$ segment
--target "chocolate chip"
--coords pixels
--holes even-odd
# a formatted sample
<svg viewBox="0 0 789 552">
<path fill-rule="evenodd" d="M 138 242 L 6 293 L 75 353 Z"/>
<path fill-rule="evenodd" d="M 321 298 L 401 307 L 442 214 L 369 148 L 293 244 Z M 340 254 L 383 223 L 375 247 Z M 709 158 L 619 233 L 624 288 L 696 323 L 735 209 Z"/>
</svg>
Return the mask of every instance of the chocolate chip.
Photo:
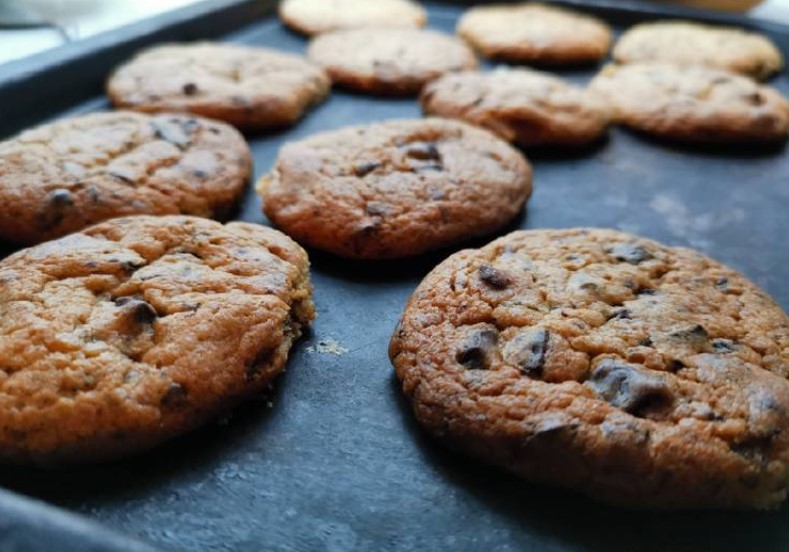
<svg viewBox="0 0 789 552">
<path fill-rule="evenodd" d="M 134 180 L 129 176 L 119 172 L 115 171 L 107 171 L 107 175 L 111 177 L 119 180 L 126 184 L 134 185 Z"/>
<path fill-rule="evenodd" d="M 658 290 L 650 288 L 639 288 L 636 293 L 639 295 L 645 295 L 650 296 L 658 294 Z"/>
<path fill-rule="evenodd" d="M 765 99 L 760 92 L 757 91 L 749 94 L 746 94 L 743 98 L 746 102 L 754 106 L 760 106 L 765 103 Z"/>
<path fill-rule="evenodd" d="M 686 364 L 682 361 L 678 359 L 671 359 L 668 363 L 667 368 L 672 372 L 676 372 L 686 367 Z"/>
<path fill-rule="evenodd" d="M 385 215 L 391 211 L 391 206 L 386 203 L 374 201 L 368 201 L 365 207 L 365 211 L 368 215 L 375 216 L 381 216 Z"/>
<path fill-rule="evenodd" d="M 131 316 L 134 322 L 141 325 L 153 323 L 157 319 L 158 315 L 153 306 L 146 301 L 132 297 L 121 297 L 115 300 L 115 304 L 123 309 L 123 311 Z"/>
<path fill-rule="evenodd" d="M 518 335 L 506 345 L 504 353 L 507 361 L 517 365 L 521 372 L 530 377 L 538 377 L 542 375 L 543 369 L 545 364 L 550 336 L 549 330 L 542 328 L 529 328 L 520 331 Z"/>
<path fill-rule="evenodd" d="M 607 320 L 624 319 L 628 319 L 626 320 L 632 319 L 632 314 L 630 310 L 626 308 L 621 308 L 613 311 Z"/>
<path fill-rule="evenodd" d="M 40 227 L 44 230 L 50 230 L 58 226 L 62 221 L 65 216 L 65 211 L 70 207 L 74 205 L 74 197 L 67 189 L 56 189 L 48 194 L 46 202 L 42 210 L 38 215 L 38 222 Z"/>
<path fill-rule="evenodd" d="M 498 342 L 498 333 L 490 329 L 483 330 L 474 330 L 468 334 L 466 338 L 461 344 L 456 354 L 456 360 L 468 369 L 477 370 L 486 370 L 490 368 L 490 356 L 494 351 Z"/>
<path fill-rule="evenodd" d="M 777 429 L 772 434 L 764 436 L 752 437 L 738 443 L 734 443 L 729 445 L 730 450 L 743 457 L 750 460 L 761 461 L 768 457 L 775 437 L 781 431 Z"/>
<path fill-rule="evenodd" d="M 708 333 L 704 327 L 698 324 L 686 328 L 669 333 L 671 338 L 684 342 L 700 344 L 707 341 L 709 337 Z"/>
<path fill-rule="evenodd" d="M 191 82 L 189 83 L 184 84 L 182 89 L 184 94 L 188 96 L 191 96 L 197 93 L 198 89 L 197 85 Z"/>
<path fill-rule="evenodd" d="M 245 372 L 247 380 L 250 381 L 254 380 L 257 376 L 272 360 L 276 351 L 274 348 L 266 348 L 259 351 L 253 359 L 247 364 Z"/>
<path fill-rule="evenodd" d="M 717 339 L 712 342 L 713 348 L 715 352 L 724 354 L 733 352 L 735 350 L 735 346 L 733 341 L 726 339 Z"/>
<path fill-rule="evenodd" d="M 406 154 L 407 157 L 423 161 L 434 161 L 441 162 L 441 156 L 439 151 L 434 142 L 414 142 L 407 145 Z"/>
<path fill-rule="evenodd" d="M 724 291 L 728 289 L 728 285 L 729 281 L 727 277 L 721 277 L 716 280 L 715 285 L 719 290 Z"/>
<path fill-rule="evenodd" d="M 649 347 L 652 347 L 654 344 L 652 338 L 648 336 L 638 342 L 639 346 Z"/>
<path fill-rule="evenodd" d="M 663 409 L 673 401 L 673 397 L 668 385 L 662 377 L 645 369 L 622 363 L 610 358 L 602 361 L 596 366 L 587 383 L 605 400 L 610 404 L 635 416 L 643 417 L 651 411 Z"/>
<path fill-rule="evenodd" d="M 478 271 L 480 279 L 492 288 L 500 290 L 506 288 L 512 284 L 512 279 L 507 273 L 503 271 L 486 264 L 485 264 L 480 267 Z"/>
<path fill-rule="evenodd" d="M 156 136 L 161 139 L 171 143 L 181 149 L 186 147 L 192 142 L 189 133 L 194 127 L 186 122 L 182 122 L 176 119 L 157 119 L 150 123 Z"/>
<path fill-rule="evenodd" d="M 616 244 L 611 248 L 610 253 L 619 261 L 625 262 L 636 265 L 653 258 L 655 257 L 642 246 L 638 245 L 637 246 L 625 244 Z"/>
<path fill-rule="evenodd" d="M 363 177 L 371 173 L 383 165 L 378 162 L 362 162 L 358 163 L 353 167 L 354 175 L 358 177 Z"/>
<path fill-rule="evenodd" d="M 187 401 L 188 395 L 187 389 L 183 385 L 176 383 L 172 383 L 160 401 L 160 405 L 164 408 L 172 409 L 175 408 L 179 408 L 185 405 Z"/>
</svg>

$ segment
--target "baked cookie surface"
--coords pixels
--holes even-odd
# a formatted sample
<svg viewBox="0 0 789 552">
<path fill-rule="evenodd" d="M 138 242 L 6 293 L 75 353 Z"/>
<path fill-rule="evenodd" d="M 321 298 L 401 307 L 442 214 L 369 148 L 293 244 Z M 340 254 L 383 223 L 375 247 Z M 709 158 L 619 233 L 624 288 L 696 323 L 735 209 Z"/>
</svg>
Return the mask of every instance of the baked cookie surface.
<svg viewBox="0 0 789 552">
<path fill-rule="evenodd" d="M 461 18 L 457 26 L 457 33 L 485 57 L 506 61 L 552 65 L 567 65 L 588 63 L 598 61 L 607 55 L 611 42 L 611 31 L 605 23 L 593 17 L 563 9 L 537 3 L 524 3 L 481 6 L 470 8 Z"/>
<path fill-rule="evenodd" d="M 410 27 L 423 27 L 427 21 L 427 13 L 421 6 L 408 0 L 283 0 L 279 7 L 279 16 L 287 26 L 303 34 L 312 35 L 344 28 L 372 26 Z"/>
<path fill-rule="evenodd" d="M 0 143 L 0 239 L 29 244 L 61 236 L 109 218 L 133 214 L 184 214 L 221 218 L 228 216 L 242 193 L 251 174 L 251 156 L 246 142 L 234 128 L 219 122 L 183 115 L 148 115 L 129 112 L 110 112 L 65 119 L 26 131 L 14 138 Z"/>
<path fill-rule="evenodd" d="M 663 62 L 684 65 L 703 65 L 744 74 L 761 80 L 783 68 L 783 57 L 776 45 L 766 36 L 731 27 L 717 27 L 691 22 L 662 21 L 637 25 L 624 33 L 615 46 L 613 52 L 614 59 L 621 63 L 648 62 Z"/>
<path fill-rule="evenodd" d="M 758 83 L 746 77 L 725 71 L 699 66 L 685 67 L 668 64 L 629 64 L 607 67 L 590 83 L 590 89 L 606 97 L 614 108 L 616 121 L 640 131 L 677 141 L 719 143 L 753 143 L 785 140 L 789 132 L 789 102 L 778 90 Z"/>
<path fill-rule="evenodd" d="M 399 120 L 323 133 L 283 146 L 271 173 L 263 177 L 258 185 L 265 213 L 277 226 L 301 243 L 350 258 L 389 258 L 406 257 L 494 231 L 507 223 L 520 211 L 531 193 L 531 167 L 519 152 L 489 132 L 460 122 L 440 119 Z"/>
<path fill-rule="evenodd" d="M 330 81 L 323 71 L 296 55 L 265 48 L 207 42 L 203 43 L 162 45 L 145 50 L 115 70 L 107 82 L 107 93 L 115 107 L 145 112 L 188 112 L 224 121 L 240 128 L 251 129 L 277 128 L 292 125 L 302 117 L 309 107 L 323 100 L 330 90 Z"/>
<path fill-rule="evenodd" d="M 598 140 L 606 133 L 611 120 L 611 109 L 603 98 L 546 73 L 525 69 L 505 69 L 501 68 L 487 73 L 465 72 L 448 74 L 428 84 L 422 91 L 421 104 L 424 112 L 430 115 L 458 119 L 489 129 L 505 139 L 523 146 L 580 145 Z"/>
<path fill-rule="evenodd" d="M 640 508 L 760 508 L 776 506 L 786 497 L 789 469 L 789 319 L 771 298 L 741 275 L 692 250 L 670 247 L 610 229 L 516 231 L 482 248 L 462 251 L 449 258 L 430 273 L 412 296 L 390 344 L 390 356 L 418 420 L 436 437 L 455 449 L 504 468 L 534 482 L 553 484 L 577 490 L 597 499 Z"/>
<path fill-rule="evenodd" d="M 337 31 L 321 35 L 313 39 L 308 49 L 308 58 L 317 65 L 323 67 L 335 83 L 344 87 L 363 92 L 385 95 L 400 95 L 417 94 L 427 82 L 449 72 L 477 68 L 476 56 L 463 42 L 451 36 L 431 30 L 378 28 L 363 28 Z"/>
<path fill-rule="evenodd" d="M 283 368 L 291 345 L 314 316 L 306 253 L 294 242 L 274 229 L 246 223 L 222 224 L 204 219 L 180 216 L 152 217 L 142 216 L 116 219 L 22 251 L 0 261 L 0 461 L 43 464 L 80 461 L 95 461 L 141 450 L 197 426 L 241 400 L 262 391 Z"/>
</svg>

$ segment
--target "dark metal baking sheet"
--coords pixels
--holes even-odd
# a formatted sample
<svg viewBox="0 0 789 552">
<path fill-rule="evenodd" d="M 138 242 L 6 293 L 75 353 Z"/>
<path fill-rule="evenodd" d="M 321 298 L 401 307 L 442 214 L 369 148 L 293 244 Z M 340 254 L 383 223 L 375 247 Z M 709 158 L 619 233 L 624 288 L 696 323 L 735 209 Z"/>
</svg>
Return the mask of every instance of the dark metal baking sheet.
<svg viewBox="0 0 789 552">
<path fill-rule="evenodd" d="M 566 491 L 530 485 L 444 451 L 420 432 L 401 396 L 386 355 L 387 341 L 409 294 L 429 269 L 451 252 L 447 250 L 415 259 L 377 263 L 349 262 L 311 251 L 318 316 L 313 332 L 295 347 L 287 372 L 279 379 L 270 406 L 263 400 L 239 408 L 226 423 L 214 424 L 143 455 L 103 466 L 54 472 L 2 469 L 0 485 L 86 516 L 111 529 L 171 550 L 545 550 L 550 551 L 789 550 L 789 508 L 767 513 L 640 513 L 601 505 Z M 525 214 L 512 228 L 566 227 L 583 225 L 615 227 L 674 244 L 693 246 L 744 272 L 789 308 L 789 268 L 785 243 L 789 233 L 789 159 L 784 148 L 686 148 L 655 141 L 617 129 L 603 145 L 572 154 L 528 151 L 535 168 L 535 193 Z M 338 92 L 291 131 L 250 137 L 258 175 L 266 172 L 283 142 L 348 124 L 421 115 L 415 100 L 378 99 Z M 78 102 L 69 97 L 69 114 L 107 107 L 100 95 L 104 72 L 127 49 L 117 43 L 106 60 L 99 47 L 88 51 L 88 63 L 75 55 L 69 69 L 91 81 Z M 24 78 L 5 88 L 0 77 L 1 133 L 7 134 L 51 115 L 18 94 L 32 89 Z M 600 0 L 584 6 L 620 27 L 658 17 L 691 13 L 676 9 Z M 227 37 L 231 40 L 303 52 L 306 42 L 271 19 L 263 20 Z M 461 10 L 457 5 L 429 3 L 432 27 L 451 31 Z M 750 22 L 773 36 L 785 53 L 789 52 L 789 27 Z M 251 188 L 239 217 L 266 224 Z M 176 32 L 162 27 L 156 39 L 198 36 L 185 20 Z M 596 68 L 564 72 L 573 80 L 586 81 Z M 321 352 L 320 343 L 334 342 L 345 351 L 338 355 Z M 40 83 L 54 69 L 46 67 L 29 78 Z M 789 93 L 789 79 L 782 75 L 772 83 Z M 41 99 L 56 97 L 58 89 L 37 90 Z M 745 23 L 745 19 L 720 15 L 714 20 Z M 29 508 L 18 523 L 37 515 Z"/>
</svg>

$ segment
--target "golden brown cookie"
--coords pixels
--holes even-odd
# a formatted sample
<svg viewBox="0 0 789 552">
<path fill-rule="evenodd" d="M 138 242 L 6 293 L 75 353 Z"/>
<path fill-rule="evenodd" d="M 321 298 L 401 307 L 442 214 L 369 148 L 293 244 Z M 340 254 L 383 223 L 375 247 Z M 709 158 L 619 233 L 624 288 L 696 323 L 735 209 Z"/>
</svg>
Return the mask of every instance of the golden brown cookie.
<svg viewBox="0 0 789 552">
<path fill-rule="evenodd" d="M 784 140 L 789 134 L 789 102 L 775 89 L 760 84 L 746 77 L 720 70 L 698 66 L 685 67 L 668 64 L 629 64 L 607 67 L 591 82 L 590 89 L 607 97 L 615 109 L 617 121 L 640 131 L 664 138 L 688 142 L 711 143 L 755 143 Z"/>
<path fill-rule="evenodd" d="M 684 65 L 703 65 L 745 74 L 762 80 L 783 68 L 783 56 L 774 43 L 766 36 L 731 27 L 716 27 L 692 22 L 676 21 L 660 21 L 640 24 L 630 29 L 619 39 L 613 51 L 613 58 L 620 63 L 663 62 Z"/>
<path fill-rule="evenodd" d="M 346 257 L 367 259 L 407 257 L 491 232 L 507 224 L 522 208 L 531 193 L 531 169 L 525 158 L 508 144 L 487 131 L 459 122 L 440 119 L 392 121 L 319 134 L 283 147 L 271 173 L 262 178 L 258 186 L 266 214 L 277 226 L 301 243 Z"/>
<path fill-rule="evenodd" d="M 449 446 L 534 481 L 575 489 L 597 499 L 638 508 L 764 508 L 777 506 L 786 497 L 789 472 L 789 318 L 767 294 L 736 272 L 692 250 L 672 247 L 610 229 L 516 231 L 482 248 L 462 251 L 450 257 L 430 273 L 412 296 L 391 341 L 390 356 L 417 418 L 431 434 Z"/>
<path fill-rule="evenodd" d="M 229 215 L 245 187 L 251 172 L 250 150 L 243 138 L 234 128 L 219 122 L 183 115 L 147 115 L 129 112 L 113 112 L 87 115 L 62 120 L 30 130 L 0 144 L 0 239 L 29 244 L 60 236 L 113 217 L 134 214 L 187 214 L 221 219 Z"/>
<path fill-rule="evenodd" d="M 357 91 L 385 95 L 402 95 L 417 94 L 427 82 L 449 72 L 477 68 L 476 56 L 465 44 L 451 36 L 431 30 L 379 28 L 363 28 L 337 31 L 320 35 L 311 41 L 307 54 L 310 61 L 324 68 L 334 83 Z"/>
<path fill-rule="evenodd" d="M 422 91 L 421 100 L 423 111 L 430 115 L 459 119 L 491 130 L 506 140 L 525 146 L 578 146 L 598 140 L 606 134 L 612 115 L 609 104 L 600 96 L 569 84 L 557 77 L 529 69 L 507 69 L 501 68 L 488 73 L 466 72 L 449 74 L 428 84 Z"/>
<path fill-rule="evenodd" d="M 611 31 L 605 23 L 593 17 L 555 7 L 537 3 L 522 3 L 479 6 L 469 9 L 458 22 L 457 33 L 467 41 L 478 51 L 486 57 L 498 60 L 546 65 L 564 65 L 581 64 L 599 61 L 608 53 L 611 41 Z"/>
<path fill-rule="evenodd" d="M 279 15 L 283 22 L 292 29 L 303 34 L 312 35 L 344 28 L 375 26 L 408 27 L 423 27 L 427 21 L 427 13 L 421 6 L 409 0 L 283 0 L 279 6 Z"/>
<path fill-rule="evenodd" d="M 94 461 L 142 450 L 196 427 L 244 399 L 263 391 L 284 367 L 291 346 L 314 316 L 306 253 L 290 239 L 273 229 L 246 223 L 221 224 L 210 220 L 180 216 L 154 217 L 138 216 L 112 220 L 63 238 L 21 251 L 0 262 L 0 461 L 45 464 L 80 461 Z"/>
<path fill-rule="evenodd" d="M 164 45 L 145 50 L 117 69 L 107 82 L 107 91 L 115 107 L 145 112 L 188 112 L 225 121 L 243 129 L 261 129 L 288 126 L 298 121 L 311 106 L 322 101 L 329 92 L 330 82 L 325 73 L 299 56 L 271 49 L 205 42 L 201 43 Z"/>
</svg>

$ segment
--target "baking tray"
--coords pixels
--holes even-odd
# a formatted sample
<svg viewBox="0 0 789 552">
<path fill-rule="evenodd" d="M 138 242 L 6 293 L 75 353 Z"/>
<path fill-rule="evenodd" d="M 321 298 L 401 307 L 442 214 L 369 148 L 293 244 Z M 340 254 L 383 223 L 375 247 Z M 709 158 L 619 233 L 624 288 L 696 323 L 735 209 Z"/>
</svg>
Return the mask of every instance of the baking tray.
<svg viewBox="0 0 789 552">
<path fill-rule="evenodd" d="M 451 251 L 444 250 L 412 260 L 353 263 L 311 250 L 318 318 L 311 333 L 295 347 L 286 373 L 279 379 L 272 397 L 240 407 L 231 417 L 144 454 L 107 465 L 53 472 L 2 469 L 0 485 L 87 517 L 109 529 L 167 550 L 545 550 L 550 551 L 789 550 L 789 507 L 769 513 L 698 512 L 668 513 L 630 511 L 601 505 L 568 491 L 531 485 L 449 453 L 430 440 L 415 424 L 386 356 L 387 342 L 407 298 L 424 275 Z M 789 270 L 785 242 L 789 234 L 789 158 L 783 148 L 686 148 L 658 142 L 616 128 L 606 142 L 574 154 L 528 151 L 535 168 L 535 192 L 526 212 L 511 228 L 590 226 L 616 227 L 673 244 L 695 247 L 740 270 L 770 292 L 785 308 L 789 307 Z M 144 43 L 220 34 L 236 29 L 227 40 L 302 52 L 307 41 L 285 30 L 273 16 L 275 2 L 216 2 L 191 15 L 181 11 L 172 25 L 160 19 L 135 30 L 42 56 L 16 67 L 23 75 L 12 78 L 0 67 L 0 136 L 54 116 L 107 108 L 100 91 L 107 70 Z M 288 132 L 249 135 L 258 176 L 269 169 L 281 144 L 319 131 L 388 118 L 419 117 L 415 100 L 378 99 L 335 91 L 329 99 Z M 745 25 L 764 30 L 789 54 L 789 27 L 728 16 L 708 16 L 675 8 L 596 0 L 578 6 L 604 17 L 618 27 L 672 15 Z M 0 501 L 0 517 L 40 532 L 42 550 L 62 526 L 54 520 L 41 531 L 49 509 Z M 447 3 L 429 3 L 431 26 L 451 32 L 462 7 Z M 87 523 L 70 529 L 63 541 L 81 531 L 89 543 L 104 542 L 107 550 L 123 550 L 124 543 Z M 238 217 L 267 225 L 251 188 Z M 572 80 L 586 81 L 596 67 L 564 72 Z M 789 79 L 781 75 L 771 83 L 789 94 Z M 0 520 L 0 550 L 4 532 Z"/>
</svg>

